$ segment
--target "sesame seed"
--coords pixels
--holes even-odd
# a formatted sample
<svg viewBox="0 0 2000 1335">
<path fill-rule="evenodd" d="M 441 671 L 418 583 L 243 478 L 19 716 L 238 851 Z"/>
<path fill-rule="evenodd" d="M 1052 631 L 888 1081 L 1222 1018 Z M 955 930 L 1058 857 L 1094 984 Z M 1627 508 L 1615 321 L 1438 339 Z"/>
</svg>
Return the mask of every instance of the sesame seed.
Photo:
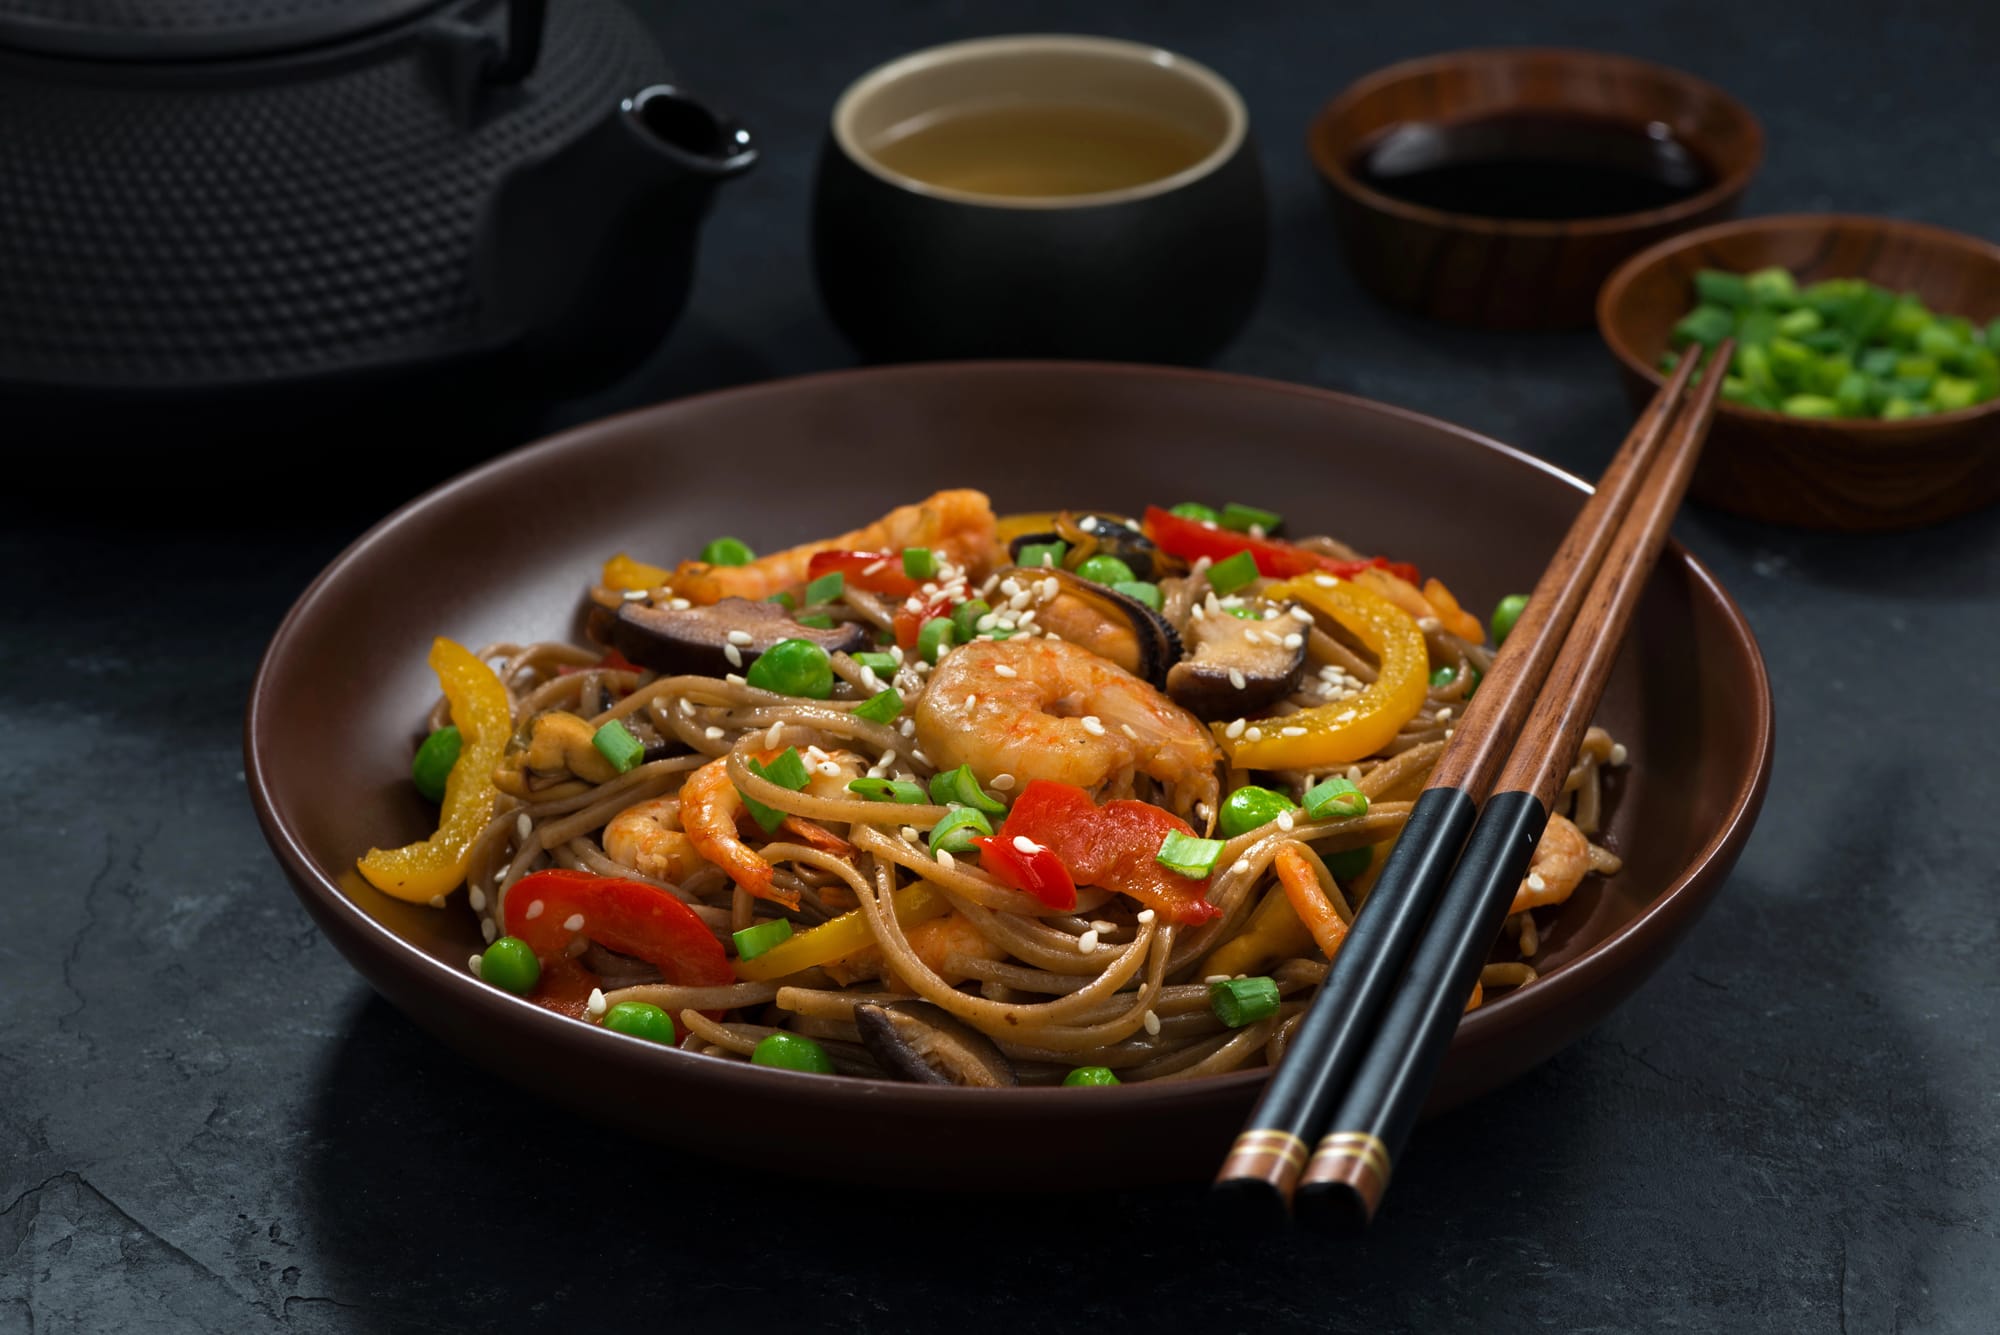
<svg viewBox="0 0 2000 1335">
<path fill-rule="evenodd" d="M 887 566 L 889 558 L 885 557 L 877 560 L 864 567 L 862 572 L 863 576 L 871 576 L 879 572 Z"/>
<path fill-rule="evenodd" d="M 1151 1009 L 1147 1009 L 1143 1017 L 1143 1025 L 1148 1036 L 1157 1036 L 1161 1031 L 1161 1022 L 1159 1016 Z"/>
<path fill-rule="evenodd" d="M 606 1000 L 601 989 L 593 988 L 588 999 L 586 1008 L 588 1014 L 594 1017 L 602 1017 L 608 1008 Z"/>
<path fill-rule="evenodd" d="M 1283 727 L 1280 731 L 1282 736 L 1289 737 L 1297 737 L 1306 735 L 1308 730 L 1301 726 L 1292 725 Z"/>
<path fill-rule="evenodd" d="M 1041 556 L 1041 561 L 1040 563 L 1042 568 L 1052 568 L 1054 565 L 1054 553 L 1051 551 L 1044 551 Z"/>
<path fill-rule="evenodd" d="M 486 907 L 487 899 L 485 892 L 477 886 L 470 888 L 468 898 L 470 906 L 475 912 L 483 912 Z"/>
<path fill-rule="evenodd" d="M 1012 611 L 1018 613 L 1028 608 L 1032 601 L 1032 595 L 1025 590 L 1011 595 L 1008 601 L 1008 608 Z"/>
<path fill-rule="evenodd" d="M 1226 974 L 1209 975 L 1203 979 L 1204 983 L 1210 985 L 1220 982 L 1225 982 L 1230 981 L 1230 975 Z"/>
<path fill-rule="evenodd" d="M 864 666 L 861 670 L 863 688 L 871 693 L 878 694 L 884 689 L 884 683 L 880 680 L 872 669 Z"/>
<path fill-rule="evenodd" d="M 1531 873 L 1526 878 L 1527 887 L 1534 892 L 1544 892 L 1547 887 L 1544 878 L 1538 873 Z"/>
<path fill-rule="evenodd" d="M 1079 529 L 1085 532 L 1094 532 L 1097 526 L 1097 522 L 1095 518 L 1091 516 L 1086 516 L 1078 521 L 1078 525 Z"/>
<path fill-rule="evenodd" d="M 906 717 L 900 720 L 898 726 L 900 732 L 906 737 L 914 736 L 914 723 L 912 719 Z"/>
<path fill-rule="evenodd" d="M 580 913 L 573 913 L 562 924 L 564 930 L 572 932 L 580 931 L 585 926 L 585 917 Z"/>
<path fill-rule="evenodd" d="M 1116 924 L 1110 921 L 1092 920 L 1089 925 L 1094 930 L 1104 933 L 1116 931 Z"/>
<path fill-rule="evenodd" d="M 1239 875 L 1248 873 L 1252 867 L 1246 856 L 1238 859 L 1230 868 L 1230 873 Z"/>
<path fill-rule="evenodd" d="M 990 612 L 977 618 L 974 624 L 975 631 L 991 631 L 998 623 L 998 615 Z"/>
<path fill-rule="evenodd" d="M 695 707 L 691 699 L 682 696 L 677 702 L 680 712 L 684 715 L 692 716 L 695 712 Z"/>
<path fill-rule="evenodd" d="M 897 752 L 892 749 L 885 752 L 877 763 L 877 767 L 886 770 L 894 765 L 897 758 Z"/>
<path fill-rule="evenodd" d="M 1417 623 L 1419 630 L 1429 633 L 1438 631 L 1441 627 L 1441 623 L 1434 617 L 1427 616 L 1418 619 Z"/>
<path fill-rule="evenodd" d="M 446 907 L 446 900 L 442 894 L 436 894 L 430 898 L 429 903 L 431 907 L 440 909 Z M 480 907 L 475 904 L 475 908 Z M 474 891 L 475 894 L 479 892 Z"/>
<path fill-rule="evenodd" d="M 1155 921 L 1157 915 L 1153 909 L 1149 908 L 1140 911 L 1136 916 L 1136 921 L 1143 925 L 1149 925 Z"/>
<path fill-rule="evenodd" d="M 904 605 L 905 610 L 914 613 L 922 612 L 926 606 L 921 596 L 910 596 L 906 601 Z"/>
<path fill-rule="evenodd" d="M 1448 722 L 1453 716 L 1453 709 L 1448 706 L 1437 711 L 1436 721 L 1441 724 Z"/>
<path fill-rule="evenodd" d="M 1314 577 L 1316 584 L 1321 587 L 1330 588 L 1337 587 L 1338 581 L 1332 575 L 1321 574 Z"/>
<path fill-rule="evenodd" d="M 491 918 L 481 919 L 481 930 L 484 941 L 490 944 L 497 936 L 497 927 Z"/>
<path fill-rule="evenodd" d="M 1016 780 L 1011 773 L 1002 773 L 995 776 L 988 786 L 998 791 L 1007 791 L 1012 789 L 1015 785 Z"/>
<path fill-rule="evenodd" d="M 1263 737 L 1263 732 L 1261 728 L 1254 726 L 1246 728 L 1244 736 L 1247 741 L 1254 742 L 1261 741 Z"/>
<path fill-rule="evenodd" d="M 893 660 L 899 665 L 905 663 L 905 651 L 899 646 L 891 646 L 889 652 Z"/>
<path fill-rule="evenodd" d="M 901 827 L 900 831 L 901 837 L 907 841 L 915 842 L 918 838 L 918 831 L 912 826 L 906 825 Z"/>
<path fill-rule="evenodd" d="M 1246 719 L 1238 718 L 1229 723 L 1225 729 L 1225 736 L 1231 739 L 1241 738 L 1246 726 Z"/>
<path fill-rule="evenodd" d="M 1025 855 L 1031 856 L 1043 851 L 1043 847 L 1022 834 L 1013 837 L 1012 842 L 1015 849 Z"/>
<path fill-rule="evenodd" d="M 1448 728 L 1443 733 L 1444 738 L 1448 740 L 1454 736 L 1454 729 Z"/>
<path fill-rule="evenodd" d="M 710 740 L 719 740 L 725 735 L 723 729 L 717 726 L 709 726 L 704 731 L 704 736 Z"/>
<path fill-rule="evenodd" d="M 1284 648 L 1295 650 L 1304 646 L 1304 637 L 1296 633 L 1284 635 L 1281 643 Z"/>
<path fill-rule="evenodd" d="M 1247 678 L 1241 669 L 1232 667 L 1228 671 L 1228 678 L 1233 689 L 1244 690 L 1247 686 Z"/>
<path fill-rule="evenodd" d="M 834 761 L 828 760 L 816 766 L 816 772 L 826 777 L 839 777 L 842 772 L 841 767 Z"/>
<path fill-rule="evenodd" d="M 943 848 L 939 848 L 934 851 L 937 863 L 946 870 L 955 869 L 955 858 L 949 850 Z"/>
<path fill-rule="evenodd" d="M 1106 730 L 1102 722 L 1095 715 L 1085 715 L 1080 720 L 1081 725 L 1085 731 L 1094 736 L 1106 736 Z"/>
<path fill-rule="evenodd" d="M 1140 740 L 1137 731 L 1129 724 L 1121 723 L 1120 726 L 1122 732 L 1130 739 L 1134 741 Z"/>
<path fill-rule="evenodd" d="M 995 675 L 1008 679 L 1015 679 L 1018 675 L 1016 669 L 1004 663 L 995 665 L 993 669 Z"/>
<path fill-rule="evenodd" d="M 1039 587 L 1040 596 L 1045 600 L 1052 599 L 1059 594 L 1061 587 L 1059 580 L 1051 575 L 1042 580 Z"/>
<path fill-rule="evenodd" d="M 1038 614 L 1036 609 L 1031 608 L 1020 613 L 1015 622 L 1017 627 L 1026 627 L 1033 624 Z"/>
<path fill-rule="evenodd" d="M 469 957 L 468 966 L 470 971 L 474 976 L 483 978 L 483 957 L 476 953 Z"/>
<path fill-rule="evenodd" d="M 1295 821 L 1291 811 L 1282 812 L 1275 818 L 1275 822 L 1281 830 L 1289 832 L 1294 829 Z"/>
<path fill-rule="evenodd" d="M 533 920 L 537 918 L 544 912 L 545 902 L 539 898 L 531 902 L 525 914 L 525 920 Z"/>
<path fill-rule="evenodd" d="M 931 763 L 925 753 L 919 749 L 913 749 L 911 756 L 916 763 L 924 765 L 928 765 Z"/>
<path fill-rule="evenodd" d="M 1008 577 L 999 584 L 999 591 L 1010 598 L 1022 592 L 1021 585 L 1013 577 Z"/>
<path fill-rule="evenodd" d="M 976 693 L 968 693 L 964 701 L 963 707 L 967 710 L 971 710 L 976 706 L 978 698 Z"/>
<path fill-rule="evenodd" d="M 1363 773 L 1359 765 L 1350 765 L 1345 772 L 1345 777 L 1351 781 L 1358 781 L 1362 778 Z"/>
<path fill-rule="evenodd" d="M 1293 605 L 1289 610 L 1289 615 L 1303 624 L 1308 625 L 1312 624 L 1313 618 L 1311 612 L 1301 606 Z"/>
<path fill-rule="evenodd" d="M 746 678 L 740 674 L 730 673 L 725 675 L 725 681 L 730 684 L 735 685 L 747 685 Z"/>
<path fill-rule="evenodd" d="M 1099 939 L 1097 931 L 1093 929 L 1084 932 L 1077 938 L 1076 947 L 1079 954 L 1091 954 L 1098 948 Z"/>
<path fill-rule="evenodd" d="M 767 749 L 775 749 L 782 735 L 783 722 L 774 722 L 765 734 L 764 745 Z"/>
<path fill-rule="evenodd" d="M 1622 743 L 1614 743 L 1609 755 L 1609 763 L 1613 766 L 1622 766 L 1626 764 L 1629 758 L 1628 748 Z"/>
<path fill-rule="evenodd" d="M 1191 613 L 1192 619 L 1198 620 L 1206 618 L 1204 609 L 1200 604 L 1196 604 L 1191 609 Z"/>
<path fill-rule="evenodd" d="M 724 656 L 732 667 L 743 667 L 743 657 L 737 645 L 732 642 L 723 646 Z"/>
<path fill-rule="evenodd" d="M 688 599 L 680 597 L 674 597 L 669 600 L 668 607 L 672 610 L 689 610 L 692 605 Z"/>
<path fill-rule="evenodd" d="M 728 631 L 726 638 L 728 643 L 739 646 L 748 646 L 754 642 L 754 637 L 749 633 L 739 629 Z"/>
<path fill-rule="evenodd" d="M 525 841 L 531 836 L 533 827 L 530 819 L 526 813 L 522 813 L 517 816 L 516 828 L 518 839 Z"/>
<path fill-rule="evenodd" d="M 1349 709 L 1336 716 L 1334 722 L 1337 723 L 1346 723 L 1352 721 L 1356 714 L 1355 710 Z"/>
</svg>

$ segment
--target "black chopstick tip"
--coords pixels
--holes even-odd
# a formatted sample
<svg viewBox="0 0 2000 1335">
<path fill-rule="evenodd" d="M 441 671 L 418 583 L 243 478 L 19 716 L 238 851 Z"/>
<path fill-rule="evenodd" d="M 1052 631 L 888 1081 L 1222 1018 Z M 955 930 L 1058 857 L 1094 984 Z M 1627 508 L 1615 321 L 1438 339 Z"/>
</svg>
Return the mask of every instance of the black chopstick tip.
<svg viewBox="0 0 2000 1335">
<path fill-rule="evenodd" d="M 1348 1182 L 1318 1182 L 1303 1185 L 1294 1197 L 1293 1208 L 1296 1220 L 1302 1228 L 1321 1234 L 1347 1237 L 1358 1236 L 1367 1230 L 1380 1197 L 1371 1200 L 1363 1190 Z"/>
<path fill-rule="evenodd" d="M 1284 1230 L 1290 1223 L 1290 1201 L 1287 1193 L 1280 1185 L 1262 1177 L 1238 1177 L 1217 1178 L 1211 1193 L 1219 1223 L 1232 1233 L 1266 1234 Z"/>
</svg>

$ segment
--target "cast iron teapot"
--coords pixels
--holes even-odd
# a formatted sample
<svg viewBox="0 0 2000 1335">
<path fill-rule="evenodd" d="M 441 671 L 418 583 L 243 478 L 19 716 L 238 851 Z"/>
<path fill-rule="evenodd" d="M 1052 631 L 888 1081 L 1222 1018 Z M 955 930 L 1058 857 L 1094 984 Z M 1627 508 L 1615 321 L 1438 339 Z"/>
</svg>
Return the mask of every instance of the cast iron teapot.
<svg viewBox="0 0 2000 1335">
<path fill-rule="evenodd" d="M 757 154 L 747 131 L 673 84 L 648 33 L 613 0 L 187 0 L 0 0 L 0 410 L 90 415 L 108 405 L 309 412 L 313 405 L 482 386 L 518 396 L 570 393 L 613 380 L 656 345 L 685 302 L 698 227 L 716 184 L 751 167 Z"/>
</svg>

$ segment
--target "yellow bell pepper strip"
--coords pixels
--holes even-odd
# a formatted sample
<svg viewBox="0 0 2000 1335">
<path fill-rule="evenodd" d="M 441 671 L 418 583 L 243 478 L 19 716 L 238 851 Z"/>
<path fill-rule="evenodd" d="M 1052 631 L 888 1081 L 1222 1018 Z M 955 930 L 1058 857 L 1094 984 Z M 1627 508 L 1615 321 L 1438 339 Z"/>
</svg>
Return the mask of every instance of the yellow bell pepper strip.
<svg viewBox="0 0 2000 1335">
<path fill-rule="evenodd" d="M 1424 637 L 1413 619 L 1385 598 L 1356 582 L 1343 582 L 1326 575 L 1308 575 L 1266 587 L 1262 596 L 1274 602 L 1297 601 L 1327 616 L 1354 635 L 1376 657 L 1379 665 L 1378 677 L 1355 696 L 1283 717 L 1283 731 L 1274 722 L 1251 741 L 1247 728 L 1232 738 L 1224 722 L 1211 725 L 1232 766 L 1241 769 L 1319 769 L 1351 763 L 1378 752 L 1424 705 L 1428 688 L 1429 661 Z"/>
<path fill-rule="evenodd" d="M 845 957 L 875 944 L 864 910 L 857 908 L 789 939 L 750 960 L 739 960 L 734 964 L 737 978 L 744 981 L 764 981 L 780 978 Z M 951 908 L 948 900 L 920 881 L 895 892 L 891 901 L 897 922 L 906 929 L 926 920 L 943 916 Z"/>
<path fill-rule="evenodd" d="M 439 827 L 430 839 L 392 850 L 371 849 L 358 863 L 360 872 L 377 888 L 404 901 L 424 904 L 462 884 L 472 843 L 491 818 L 497 792 L 493 778 L 513 728 L 508 693 L 496 673 L 465 647 L 442 637 L 435 639 L 428 659 L 450 704 L 451 718 L 463 738 L 460 754 L 447 777 Z"/>
<path fill-rule="evenodd" d="M 621 551 L 605 561 L 602 572 L 602 583 L 605 587 L 622 590 L 655 589 L 666 584 L 671 575 L 668 569 L 637 560 Z"/>
<path fill-rule="evenodd" d="M 1300 920 L 1284 892 L 1274 887 L 1260 902 L 1244 930 L 1211 953 L 1203 967 L 1203 976 L 1244 974 L 1256 975 L 1276 962 L 1305 955 L 1314 945 L 1311 934 Z"/>
</svg>

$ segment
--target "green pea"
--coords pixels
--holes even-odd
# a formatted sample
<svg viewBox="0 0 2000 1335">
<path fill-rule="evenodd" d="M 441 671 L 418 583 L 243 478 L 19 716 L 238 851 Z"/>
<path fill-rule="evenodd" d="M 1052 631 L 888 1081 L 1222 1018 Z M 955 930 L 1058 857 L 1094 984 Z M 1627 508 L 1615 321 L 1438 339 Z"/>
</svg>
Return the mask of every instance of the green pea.
<svg viewBox="0 0 2000 1335">
<path fill-rule="evenodd" d="M 747 685 L 787 695 L 823 700 L 829 698 L 833 684 L 833 674 L 829 656 L 824 648 L 810 640 L 795 638 L 781 641 L 759 656 L 745 672 Z"/>
<path fill-rule="evenodd" d="M 1490 627 L 1495 646 L 1502 644 L 1517 622 L 1528 601 L 1527 595 L 1511 594 L 1501 599 L 1495 608 L 1490 619 Z"/>
<path fill-rule="evenodd" d="M 752 1064 L 820 1074 L 833 1074 L 833 1066 L 823 1047 L 811 1039 L 788 1033 L 776 1033 L 766 1037 L 756 1045 L 751 1058 Z"/>
<path fill-rule="evenodd" d="M 711 541 L 702 549 L 699 559 L 709 564 L 721 566 L 743 566 L 755 559 L 754 550 L 737 538 L 724 536 Z"/>
<path fill-rule="evenodd" d="M 1224 801 L 1218 817 L 1218 825 L 1225 837 L 1234 838 L 1268 824 L 1284 813 L 1297 810 L 1297 805 L 1287 795 L 1259 786 L 1247 785 L 1233 790 Z"/>
<path fill-rule="evenodd" d="M 1429 684 L 1434 688 L 1449 686 L 1456 676 L 1456 668 L 1450 664 L 1434 669 L 1430 675 Z"/>
<path fill-rule="evenodd" d="M 413 759 L 411 772 L 414 785 L 423 796 L 434 802 L 442 802 L 445 792 L 446 782 L 462 748 L 462 739 L 459 729 L 453 724 L 431 732 L 420 746 Z"/>
<path fill-rule="evenodd" d="M 1077 566 L 1075 573 L 1082 578 L 1102 584 L 1113 585 L 1122 582 L 1133 582 L 1137 576 L 1128 564 L 1116 556 L 1105 554 L 1096 554 L 1083 561 Z"/>
<path fill-rule="evenodd" d="M 481 956 L 480 975 L 485 981 L 517 995 L 524 995 L 533 990 L 540 978 L 539 962 L 532 948 L 523 939 L 513 936 L 503 936 L 491 943 Z"/>
<path fill-rule="evenodd" d="M 1065 1087 L 1098 1086 L 1115 1086 L 1121 1083 L 1117 1076 L 1109 1068 L 1101 1066 L 1075 1068 L 1066 1075 L 1062 1083 Z"/>
<path fill-rule="evenodd" d="M 1194 502 L 1183 502 L 1172 507 L 1169 512 L 1174 516 L 1201 522 L 1215 523 L 1219 522 L 1219 512 L 1210 506 Z"/>
<path fill-rule="evenodd" d="M 627 1001 L 611 1006 L 602 1019 L 603 1027 L 625 1035 L 669 1045 L 676 1043 L 676 1031 L 672 1019 L 659 1007 L 650 1003 Z"/>
</svg>

